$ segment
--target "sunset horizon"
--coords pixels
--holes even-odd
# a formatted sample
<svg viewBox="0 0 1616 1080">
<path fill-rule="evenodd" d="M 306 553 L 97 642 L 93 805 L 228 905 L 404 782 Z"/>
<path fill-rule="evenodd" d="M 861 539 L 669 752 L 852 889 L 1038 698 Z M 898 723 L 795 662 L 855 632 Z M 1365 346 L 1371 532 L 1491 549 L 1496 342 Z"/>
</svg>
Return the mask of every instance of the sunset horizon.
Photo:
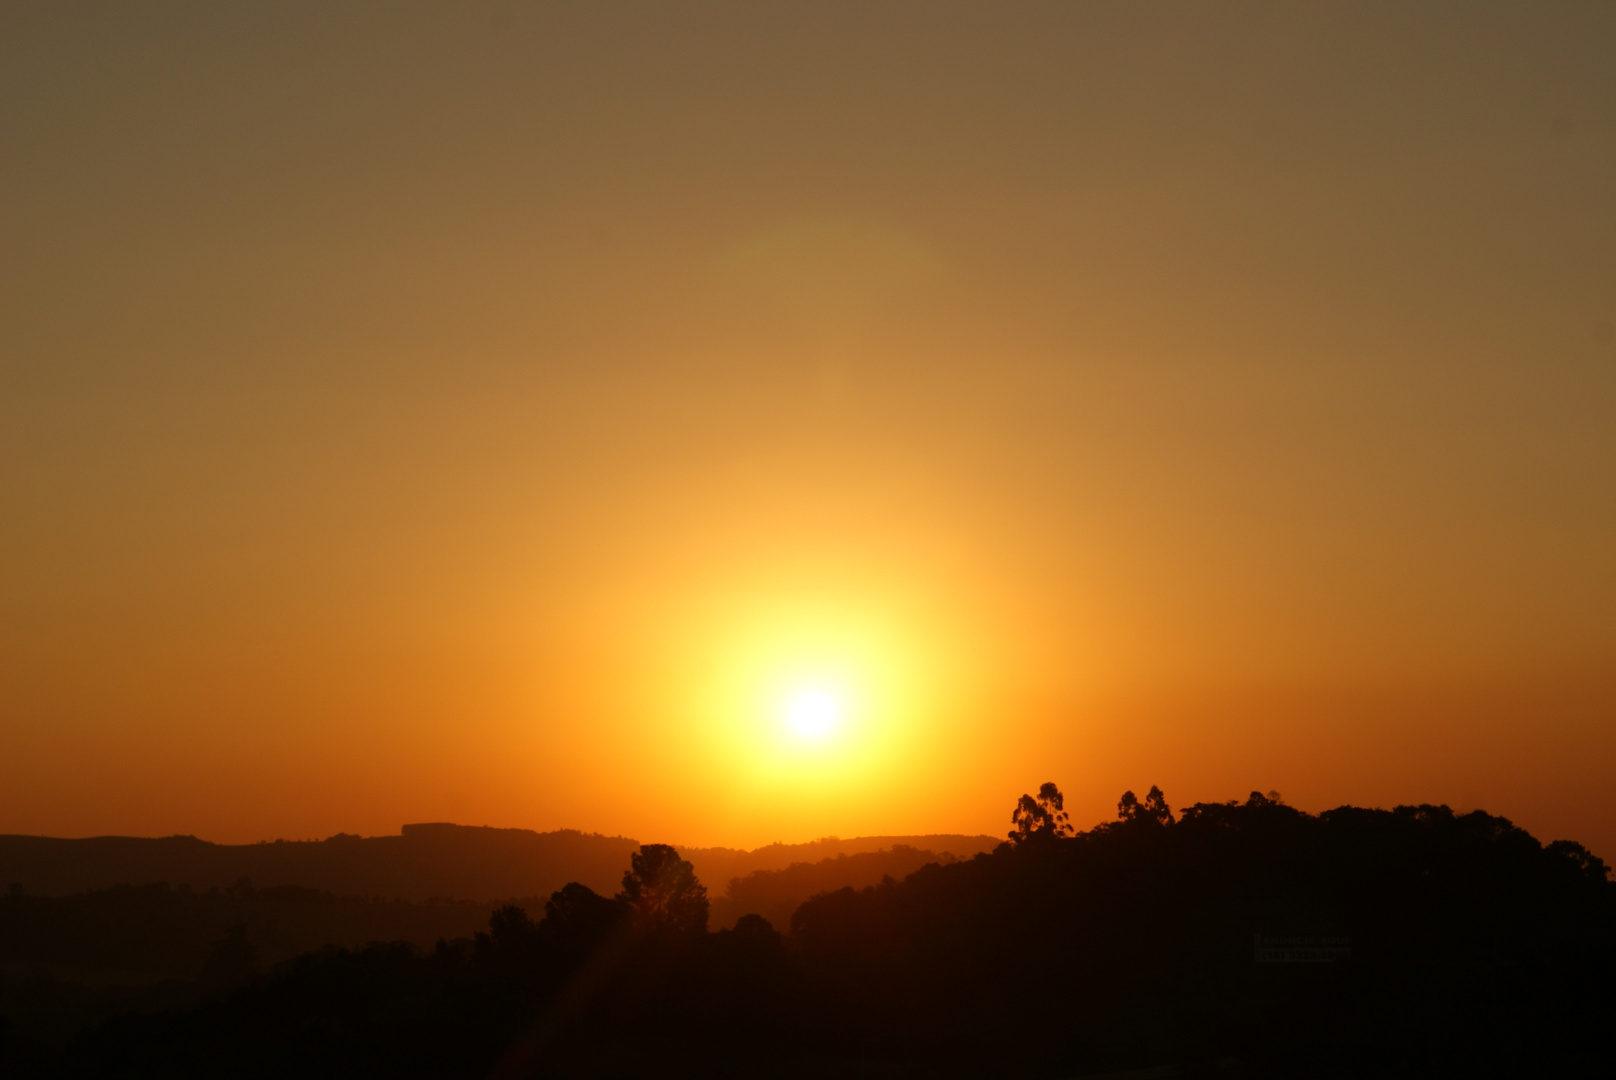
<svg viewBox="0 0 1616 1080">
<path fill-rule="evenodd" d="M 706 1032 L 681 1060 L 695 1077 L 744 1013 L 800 1073 L 736 1064 L 736 1075 L 821 1076 L 842 1066 L 922 1077 L 993 1064 L 1058 1077 L 1172 1066 L 1188 1075 L 1284 1075 L 1346 1028 L 1415 1016 L 1468 1050 L 1419 1043 L 1413 1020 L 1353 1058 L 1372 1073 L 1488 1058 L 1488 1031 L 1549 1045 L 1606 1001 L 1566 971 L 1605 971 L 1616 815 L 1616 6 L 1608 2 L 898 0 L 32 1 L 0 3 L 0 1072 L 13 1017 L 34 1061 L 67 1062 L 93 1042 L 105 1069 L 222 1069 L 248 1044 L 266 1075 L 297 1075 L 310 1062 L 436 1062 L 442 1076 L 533 1076 L 545 1054 L 597 1075 L 632 1031 Z M 1034 995 L 1045 1035 L 945 1062 L 953 1031 L 1010 1004 L 1045 951 L 1068 982 Z M 1102 994 L 1128 948 L 1188 1003 L 1169 1023 Z M 1332 975 L 1273 971 L 1251 940 L 1356 940 Z M 421 823 L 587 835 L 610 843 L 457 836 L 440 850 L 379 842 Z M 223 848 L 366 837 L 366 845 L 275 858 L 88 839 L 192 837 Z M 1540 1009 L 1465 968 L 1557 982 L 1570 1004 Z M 392 1031 L 355 1058 L 287 1031 L 347 1031 Z M 890 993 L 933 1004 L 898 1018 L 861 988 L 891 976 Z M 800 865 L 718 855 L 779 845 L 802 846 Z M 352 975 L 360 1017 L 320 1004 Z M 1491 927 L 1471 951 L 1442 927 Z"/>
</svg>

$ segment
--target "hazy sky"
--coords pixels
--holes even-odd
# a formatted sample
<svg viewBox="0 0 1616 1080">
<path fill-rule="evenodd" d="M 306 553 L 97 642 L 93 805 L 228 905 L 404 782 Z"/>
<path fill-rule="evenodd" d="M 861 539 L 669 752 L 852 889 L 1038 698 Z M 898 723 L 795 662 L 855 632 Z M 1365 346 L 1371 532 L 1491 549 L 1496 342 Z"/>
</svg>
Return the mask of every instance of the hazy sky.
<svg viewBox="0 0 1616 1080">
<path fill-rule="evenodd" d="M 418 820 L 621 832 L 647 840 L 747 846 L 824 834 L 1005 830 L 1015 796 L 1053 778 L 1082 825 L 1109 815 L 1120 790 L 1160 784 L 1174 805 L 1276 788 L 1302 808 L 1447 801 L 1616 854 L 1616 9 L 1589 4 L 829 4 L 4 4 L 0 28 L 0 832 L 193 834 L 221 841 L 388 832 Z M 801 739 L 786 721 L 800 692 L 826 693 L 840 710 L 830 737 Z"/>
</svg>

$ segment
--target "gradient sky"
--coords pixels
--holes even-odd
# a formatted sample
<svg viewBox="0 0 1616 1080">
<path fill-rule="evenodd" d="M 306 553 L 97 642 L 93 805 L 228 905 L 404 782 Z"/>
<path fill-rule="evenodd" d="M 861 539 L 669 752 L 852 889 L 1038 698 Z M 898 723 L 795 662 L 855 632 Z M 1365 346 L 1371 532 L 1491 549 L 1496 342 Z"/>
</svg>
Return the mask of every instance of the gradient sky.
<svg viewBox="0 0 1616 1080">
<path fill-rule="evenodd" d="M 0 833 L 194 835 L 225 842 L 395 831 L 406 820 L 585 829 L 684 843 L 741 845 L 876 833 L 1005 831 L 1015 796 L 1055 779 L 1080 825 L 1110 816 L 1120 790 L 1160 784 L 1175 805 L 1275 789 L 1301 808 L 1448 801 L 1616 855 L 1616 14 L 1612 4 L 829 4 L 4 4 L 0 28 Z M 830 692 L 844 711 L 826 740 L 798 740 L 783 722 L 791 694 Z"/>
</svg>

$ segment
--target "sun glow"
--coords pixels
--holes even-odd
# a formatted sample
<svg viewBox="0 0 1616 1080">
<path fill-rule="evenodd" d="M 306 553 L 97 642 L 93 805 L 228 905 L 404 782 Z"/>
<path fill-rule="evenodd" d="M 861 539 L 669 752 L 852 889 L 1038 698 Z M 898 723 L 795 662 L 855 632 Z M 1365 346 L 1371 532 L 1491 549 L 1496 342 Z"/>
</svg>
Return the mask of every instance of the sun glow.
<svg viewBox="0 0 1616 1080">
<path fill-rule="evenodd" d="M 790 726 L 796 734 L 806 739 L 819 740 L 831 735 L 838 725 L 843 709 L 842 704 L 836 695 L 824 689 L 814 688 L 800 691 L 791 698 L 787 710 L 787 718 Z"/>
<path fill-rule="evenodd" d="M 832 798 L 837 792 L 860 790 L 889 767 L 904 734 L 912 728 L 914 662 L 904 633 L 890 621 L 851 606 L 834 609 L 782 602 L 767 609 L 738 612 L 731 631 L 714 637 L 709 680 L 698 707 L 707 763 L 721 765 L 732 783 L 777 797 L 788 790 L 817 799 Z"/>
<path fill-rule="evenodd" d="M 972 698 L 946 621 L 904 593 L 872 583 L 856 591 L 819 587 L 810 595 L 769 588 L 768 583 L 714 594 L 680 608 L 682 648 L 668 651 L 669 664 L 658 673 L 660 700 L 674 704 L 657 757 L 679 780 L 679 792 L 700 788 L 704 811 L 721 830 L 770 829 L 757 842 L 788 835 L 823 835 L 827 825 L 886 813 L 909 792 L 924 800 L 920 777 L 936 778 L 939 755 L 956 746 L 961 704 Z"/>
</svg>

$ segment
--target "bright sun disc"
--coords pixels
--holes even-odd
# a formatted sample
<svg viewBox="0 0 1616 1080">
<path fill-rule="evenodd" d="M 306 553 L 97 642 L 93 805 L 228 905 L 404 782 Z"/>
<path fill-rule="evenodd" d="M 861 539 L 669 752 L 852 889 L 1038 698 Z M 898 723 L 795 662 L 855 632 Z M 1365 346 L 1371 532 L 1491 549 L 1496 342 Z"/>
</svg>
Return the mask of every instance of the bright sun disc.
<svg viewBox="0 0 1616 1080">
<path fill-rule="evenodd" d="M 799 735 L 809 738 L 821 738 L 830 733 L 835 726 L 841 711 L 840 704 L 835 697 L 823 691 L 816 690 L 799 693 L 791 700 L 788 710 L 788 719 L 791 726 Z"/>
</svg>

